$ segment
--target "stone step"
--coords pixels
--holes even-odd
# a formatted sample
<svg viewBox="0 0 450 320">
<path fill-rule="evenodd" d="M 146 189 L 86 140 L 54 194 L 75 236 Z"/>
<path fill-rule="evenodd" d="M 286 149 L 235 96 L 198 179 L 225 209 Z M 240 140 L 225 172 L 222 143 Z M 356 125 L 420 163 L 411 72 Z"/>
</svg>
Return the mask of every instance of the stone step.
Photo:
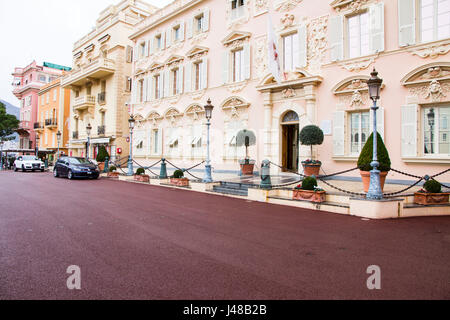
<svg viewBox="0 0 450 320">
<path fill-rule="evenodd" d="M 249 190 L 247 189 L 253 185 L 247 184 L 238 183 L 232 182 L 220 182 L 220 186 L 224 188 L 232 189 L 245 190 Z"/>
<path fill-rule="evenodd" d="M 214 186 L 213 188 L 213 192 L 216 192 L 226 194 L 236 195 L 243 196 L 247 196 L 248 194 L 248 190 L 246 189 L 242 189 L 228 188 L 220 186 Z"/>
</svg>

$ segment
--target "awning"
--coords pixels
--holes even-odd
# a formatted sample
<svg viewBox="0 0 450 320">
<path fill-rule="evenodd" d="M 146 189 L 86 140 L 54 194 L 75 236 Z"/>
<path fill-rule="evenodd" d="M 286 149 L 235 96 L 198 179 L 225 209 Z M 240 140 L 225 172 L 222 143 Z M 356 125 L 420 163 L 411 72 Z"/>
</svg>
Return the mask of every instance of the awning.
<svg viewBox="0 0 450 320">
<path fill-rule="evenodd" d="M 174 137 L 176 138 L 172 138 L 169 143 L 169 146 L 172 147 L 178 142 L 178 137 Z"/>
<path fill-rule="evenodd" d="M 192 147 L 193 146 L 197 145 L 197 143 L 201 140 L 201 136 L 197 136 L 193 138 L 191 142 Z"/>
</svg>

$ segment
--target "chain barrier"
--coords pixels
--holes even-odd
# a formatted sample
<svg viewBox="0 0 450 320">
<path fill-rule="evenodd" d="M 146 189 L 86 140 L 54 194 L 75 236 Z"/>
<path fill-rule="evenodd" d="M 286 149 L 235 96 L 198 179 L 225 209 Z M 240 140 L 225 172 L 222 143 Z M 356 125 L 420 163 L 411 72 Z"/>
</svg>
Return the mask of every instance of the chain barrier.
<svg viewBox="0 0 450 320">
<path fill-rule="evenodd" d="M 187 169 L 183 169 L 178 167 L 172 163 L 168 160 L 166 158 L 166 162 L 173 166 L 175 168 L 182 171 L 182 172 L 186 172 L 193 177 L 198 180 L 202 180 L 203 179 L 197 176 L 196 176 L 190 172 L 189 171 L 205 162 L 205 160 Z"/>
<path fill-rule="evenodd" d="M 429 178 L 437 182 L 443 187 L 449 189 L 450 189 L 450 186 L 448 186 L 436 180 L 432 177 Z"/>
<path fill-rule="evenodd" d="M 325 175 L 318 175 L 317 178 L 320 179 L 328 178 L 329 177 L 342 174 L 350 172 L 358 169 L 358 167 L 354 167 L 356 168 L 350 168 L 352 169 L 345 170 L 331 174 Z"/>
<path fill-rule="evenodd" d="M 388 193 L 383 193 L 383 197 L 384 196 L 388 198 L 392 197 L 408 190 L 415 186 L 421 181 L 424 179 L 422 178 L 421 178 L 413 184 L 409 186 L 408 187 L 396 192 Z"/>
<path fill-rule="evenodd" d="M 422 177 L 411 174 L 409 174 L 405 172 L 391 168 L 390 170 L 397 173 L 407 176 L 412 177 L 418 179 L 422 178 Z"/>
<path fill-rule="evenodd" d="M 366 194 L 364 193 L 359 193 L 346 190 L 335 186 L 326 181 L 319 178 L 319 180 L 332 188 L 333 188 L 339 191 L 353 195 L 362 196 L 366 196 Z"/>
<path fill-rule="evenodd" d="M 126 173 L 121 167 L 122 165 L 126 163 L 125 161 L 123 164 L 117 164 L 117 163 L 113 161 L 109 161 L 108 164 L 110 167 L 111 165 L 111 164 L 116 167 L 116 169 L 120 170 L 123 174 L 127 174 Z"/>
<path fill-rule="evenodd" d="M 139 166 L 139 167 L 145 169 L 143 170 L 148 170 L 149 172 L 155 176 L 159 176 L 159 175 L 155 173 L 155 172 L 150 169 L 151 168 L 158 164 L 163 160 L 161 159 L 159 160 L 153 164 L 149 166 L 144 166 L 140 165 L 137 161 L 133 159 L 133 162 Z"/>
</svg>

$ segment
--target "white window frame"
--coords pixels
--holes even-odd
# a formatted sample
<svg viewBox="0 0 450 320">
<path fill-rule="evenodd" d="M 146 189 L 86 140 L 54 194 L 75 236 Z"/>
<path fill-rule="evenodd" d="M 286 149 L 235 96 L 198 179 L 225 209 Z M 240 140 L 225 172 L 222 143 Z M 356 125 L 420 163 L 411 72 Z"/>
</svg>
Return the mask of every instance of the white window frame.
<svg viewBox="0 0 450 320">
<path fill-rule="evenodd" d="M 230 2 L 231 16 L 231 20 L 235 20 L 245 16 L 245 12 L 246 4 L 247 6 L 246 0 L 231 0 Z"/>
<path fill-rule="evenodd" d="M 432 33 L 432 39 L 423 40 L 423 29 L 422 31 L 423 23 L 423 16 L 422 18 L 423 10 L 423 0 L 418 0 L 417 7 L 418 8 L 417 17 L 419 24 L 418 33 L 419 33 L 418 37 L 421 43 L 425 43 L 435 41 L 442 40 L 450 37 L 450 30 L 447 35 L 440 37 L 438 33 L 439 31 L 439 16 L 445 14 L 450 14 L 450 11 L 446 12 L 441 12 L 442 8 L 439 7 L 439 0 L 427 0 L 432 2 L 431 6 L 433 11 L 431 16 L 433 25 L 431 29 Z M 450 21 L 446 24 L 450 29 Z M 445 0 L 448 1 L 450 0 Z"/>
<path fill-rule="evenodd" d="M 361 138 L 362 136 L 362 118 L 363 114 L 367 114 L 368 128 L 368 133 L 365 140 L 366 142 L 369 137 L 371 132 L 370 115 L 370 110 L 361 110 L 353 112 L 348 112 L 347 115 L 347 123 L 349 135 L 348 136 L 348 144 L 349 156 L 358 156 L 360 153 L 364 145 Z M 353 115 L 358 113 L 359 117 L 358 140 L 358 147 L 356 152 L 352 152 L 352 115 Z"/>
<path fill-rule="evenodd" d="M 369 28 L 370 18 L 368 10 L 365 10 L 353 15 L 346 16 L 346 39 L 347 39 L 346 43 L 347 57 L 350 59 L 370 55 L 370 32 Z M 355 19 L 354 21 L 357 21 L 357 33 L 356 38 L 358 46 L 358 52 L 352 56 L 351 52 L 351 44 L 352 38 L 350 35 L 351 30 L 350 29 L 350 20 L 352 20 Z M 363 26 L 361 21 L 362 17 L 365 17 L 367 26 L 366 30 L 363 30 Z M 367 44 L 364 48 L 362 44 L 364 40 Z"/>
<path fill-rule="evenodd" d="M 441 153 L 439 149 L 441 144 L 439 143 L 440 137 L 439 133 L 441 125 L 442 125 L 440 117 L 440 110 L 444 108 L 450 108 L 450 104 L 445 104 L 443 105 L 425 105 L 421 106 L 420 110 L 422 121 L 421 131 L 420 134 L 422 142 L 422 152 L 424 157 L 449 157 L 450 153 Z M 433 130 L 433 144 L 432 148 L 434 149 L 434 153 L 425 153 L 426 141 L 426 132 L 425 128 L 429 127 L 428 122 L 427 113 L 431 110 L 429 109 L 433 109 L 435 114 Z M 447 130 L 447 138 L 450 142 L 450 124 Z M 446 121 L 450 122 L 450 118 Z"/>
</svg>

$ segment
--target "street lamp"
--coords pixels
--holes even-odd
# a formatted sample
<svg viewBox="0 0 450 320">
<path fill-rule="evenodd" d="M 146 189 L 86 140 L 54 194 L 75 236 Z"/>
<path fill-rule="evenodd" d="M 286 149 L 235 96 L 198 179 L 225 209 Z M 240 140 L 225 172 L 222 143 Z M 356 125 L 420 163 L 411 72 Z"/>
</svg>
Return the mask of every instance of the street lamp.
<svg viewBox="0 0 450 320">
<path fill-rule="evenodd" d="M 130 139 L 129 143 L 130 145 L 128 163 L 128 171 L 127 175 L 130 176 L 131 176 L 135 173 L 133 172 L 132 155 L 132 137 L 133 131 L 135 124 L 135 120 L 132 114 L 128 120 L 130 132 Z"/>
<path fill-rule="evenodd" d="M 89 122 L 87 126 L 86 125 L 87 141 L 87 145 L 86 156 L 87 160 L 89 160 L 89 156 L 90 142 L 90 135 L 92 128 Z"/>
<path fill-rule="evenodd" d="M 430 153 L 433 154 L 433 143 L 434 145 L 433 136 L 433 132 L 435 117 L 434 109 L 432 107 L 429 112 L 427 114 L 428 122 L 430 129 Z"/>
<path fill-rule="evenodd" d="M 212 117 L 212 112 L 214 107 L 211 103 L 211 102 L 210 98 L 209 98 L 206 105 L 204 106 L 206 119 L 207 119 L 207 155 L 205 169 L 205 176 L 203 180 L 203 182 L 209 183 L 212 182 L 211 167 L 210 162 L 210 127 L 211 123 L 210 121 Z"/>
<path fill-rule="evenodd" d="M 36 157 L 38 157 L 39 142 L 40 140 L 39 135 L 36 135 L 36 143 L 35 141 L 36 147 Z"/>
<path fill-rule="evenodd" d="M 59 150 L 61 138 L 61 133 L 58 129 L 57 135 L 56 133 L 58 146 L 57 151 L 57 159 L 61 158 L 60 157 Z"/>
<path fill-rule="evenodd" d="M 379 163 L 377 157 L 377 140 L 378 136 L 377 131 L 377 122 L 376 111 L 378 108 L 377 101 L 380 97 L 380 91 L 383 80 L 377 76 L 378 72 L 374 68 L 371 74 L 371 78 L 367 81 L 370 99 L 374 102 L 371 108 L 373 111 L 373 158 L 370 165 L 374 168 L 370 172 L 370 185 L 365 198 L 370 199 L 378 200 L 383 198 L 380 182 L 380 172 L 378 169 Z"/>
</svg>

